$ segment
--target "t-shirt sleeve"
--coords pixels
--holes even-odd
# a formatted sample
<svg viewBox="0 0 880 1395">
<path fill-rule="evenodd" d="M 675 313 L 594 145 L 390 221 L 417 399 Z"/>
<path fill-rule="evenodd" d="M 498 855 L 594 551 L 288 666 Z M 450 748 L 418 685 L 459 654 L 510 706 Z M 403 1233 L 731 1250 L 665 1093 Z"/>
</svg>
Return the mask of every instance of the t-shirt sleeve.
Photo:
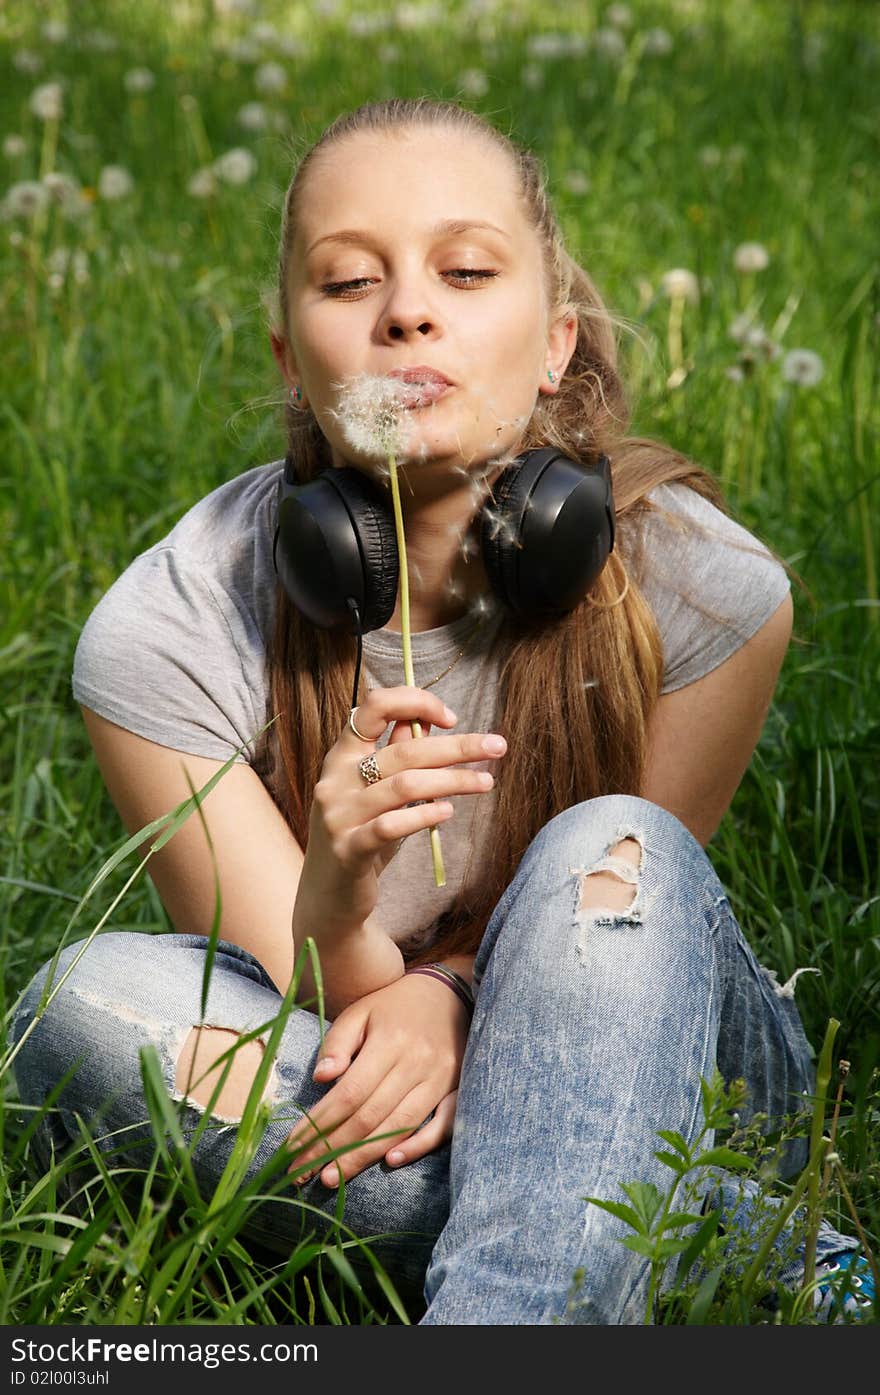
<svg viewBox="0 0 880 1395">
<path fill-rule="evenodd" d="M 675 692 L 711 672 L 751 638 L 779 607 L 791 587 L 786 572 L 759 539 L 686 485 L 667 484 L 656 487 L 648 497 L 659 510 L 645 515 L 636 569 L 643 593 L 657 620 L 664 649 L 663 693 Z"/>
<path fill-rule="evenodd" d="M 255 710 L 254 693 L 263 689 L 247 679 L 253 658 L 243 654 L 234 607 L 224 608 L 196 565 L 181 560 L 172 548 L 158 546 L 136 558 L 98 603 L 82 630 L 75 653 L 72 686 L 75 700 L 113 723 L 161 745 L 187 753 L 226 761 L 245 745 L 237 760 L 252 760 L 252 742 L 266 718 Z"/>
</svg>

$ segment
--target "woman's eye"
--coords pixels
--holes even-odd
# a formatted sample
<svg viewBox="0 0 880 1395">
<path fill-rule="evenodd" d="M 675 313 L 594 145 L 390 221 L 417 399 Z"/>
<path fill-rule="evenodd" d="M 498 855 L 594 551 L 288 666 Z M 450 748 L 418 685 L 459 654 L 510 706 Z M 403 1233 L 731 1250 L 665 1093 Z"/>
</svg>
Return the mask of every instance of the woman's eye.
<svg viewBox="0 0 880 1395">
<path fill-rule="evenodd" d="M 356 293 L 359 288 L 368 283 L 369 279 L 364 277 L 346 281 L 327 283 L 321 288 L 324 293 L 333 296 L 344 296 L 348 293 L 354 292 Z"/>
<path fill-rule="evenodd" d="M 477 280 L 485 280 L 490 279 L 499 275 L 496 271 L 484 269 L 460 268 L 452 271 L 446 274 L 455 278 L 471 282 Z"/>
<path fill-rule="evenodd" d="M 322 286 L 322 291 L 327 295 L 338 298 L 351 298 L 358 295 L 362 288 L 371 283 L 371 278 L 362 277 L 344 281 L 327 283 Z M 495 270 L 468 268 L 456 268 L 442 274 L 469 285 L 496 277 L 499 273 Z"/>
</svg>

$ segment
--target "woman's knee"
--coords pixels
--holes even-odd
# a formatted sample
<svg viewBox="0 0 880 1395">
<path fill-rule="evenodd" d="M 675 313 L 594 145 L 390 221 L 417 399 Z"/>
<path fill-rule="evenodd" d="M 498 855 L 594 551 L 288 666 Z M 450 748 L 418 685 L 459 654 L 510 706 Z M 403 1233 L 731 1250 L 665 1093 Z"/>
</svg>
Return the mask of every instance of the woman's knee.
<svg viewBox="0 0 880 1395">
<path fill-rule="evenodd" d="M 531 843 L 490 927 L 481 950 L 481 968 L 503 924 L 508 941 L 520 921 L 536 955 L 582 967 L 604 952 L 630 967 L 635 974 L 653 964 L 685 966 L 691 957 L 704 958 L 709 918 L 723 891 L 705 852 L 684 825 L 666 810 L 634 795 L 610 795 L 576 804 L 549 821 Z"/>
<path fill-rule="evenodd" d="M 112 933 L 67 945 L 40 968 L 26 988 L 12 1019 L 9 1043 L 16 1053 L 13 1066 L 21 1097 L 28 1103 L 43 1099 L 64 1076 L 77 1070 L 96 1044 L 103 1044 L 109 1052 L 120 1045 L 118 1032 L 96 1030 L 95 1022 L 112 999 L 124 992 L 125 975 L 138 975 L 137 946 L 152 937 L 124 932 Z"/>
</svg>

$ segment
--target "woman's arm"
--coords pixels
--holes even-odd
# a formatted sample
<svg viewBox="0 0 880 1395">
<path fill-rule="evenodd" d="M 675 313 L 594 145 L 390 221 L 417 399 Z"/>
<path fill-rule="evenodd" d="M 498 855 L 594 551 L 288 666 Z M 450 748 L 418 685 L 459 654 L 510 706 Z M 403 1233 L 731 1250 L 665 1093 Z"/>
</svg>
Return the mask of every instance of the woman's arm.
<svg viewBox="0 0 880 1395">
<path fill-rule="evenodd" d="M 214 847 L 213 857 L 198 814 L 194 812 L 161 852 L 152 857 L 147 867 L 172 922 L 179 932 L 209 934 L 214 916 L 216 895 L 214 859 L 221 892 L 220 936 L 249 950 L 262 963 L 282 993 L 288 987 L 294 966 L 293 913 L 304 860 L 303 852 L 257 774 L 244 763 L 233 764 L 205 800 L 202 811 Z M 222 762 L 179 752 L 137 736 L 84 708 L 83 717 L 105 784 L 126 828 L 131 834 L 191 796 L 186 774 L 198 791 L 221 766 Z M 345 974 L 350 1000 L 389 984 L 403 972 L 400 949 L 374 922 L 357 941 L 364 951 L 354 964 L 336 966 Z M 321 926 L 312 928 L 322 961 L 330 970 L 334 947 L 322 942 Z M 310 976 L 303 974 L 299 996 L 304 1002 L 313 991 Z"/>
<path fill-rule="evenodd" d="M 766 623 L 726 661 L 699 680 L 660 698 L 649 726 L 649 752 L 642 795 L 670 811 L 685 825 L 704 847 L 709 842 L 731 802 L 756 747 L 768 711 L 791 634 L 793 607 L 789 594 Z"/>
</svg>

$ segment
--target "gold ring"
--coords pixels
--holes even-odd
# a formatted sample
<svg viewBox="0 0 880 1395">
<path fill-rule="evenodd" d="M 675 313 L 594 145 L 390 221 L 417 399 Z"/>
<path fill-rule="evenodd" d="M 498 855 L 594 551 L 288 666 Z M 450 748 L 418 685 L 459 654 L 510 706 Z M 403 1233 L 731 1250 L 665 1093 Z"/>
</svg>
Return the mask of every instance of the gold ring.
<svg viewBox="0 0 880 1395">
<path fill-rule="evenodd" d="M 358 729 L 354 721 L 354 713 L 359 709 L 355 707 L 350 710 L 348 723 L 352 731 L 358 739 L 369 744 L 373 744 L 374 739 L 363 735 Z"/>
<path fill-rule="evenodd" d="M 377 763 L 375 753 L 365 757 L 359 761 L 358 766 L 361 776 L 368 785 L 378 782 L 382 778 Z"/>
</svg>

